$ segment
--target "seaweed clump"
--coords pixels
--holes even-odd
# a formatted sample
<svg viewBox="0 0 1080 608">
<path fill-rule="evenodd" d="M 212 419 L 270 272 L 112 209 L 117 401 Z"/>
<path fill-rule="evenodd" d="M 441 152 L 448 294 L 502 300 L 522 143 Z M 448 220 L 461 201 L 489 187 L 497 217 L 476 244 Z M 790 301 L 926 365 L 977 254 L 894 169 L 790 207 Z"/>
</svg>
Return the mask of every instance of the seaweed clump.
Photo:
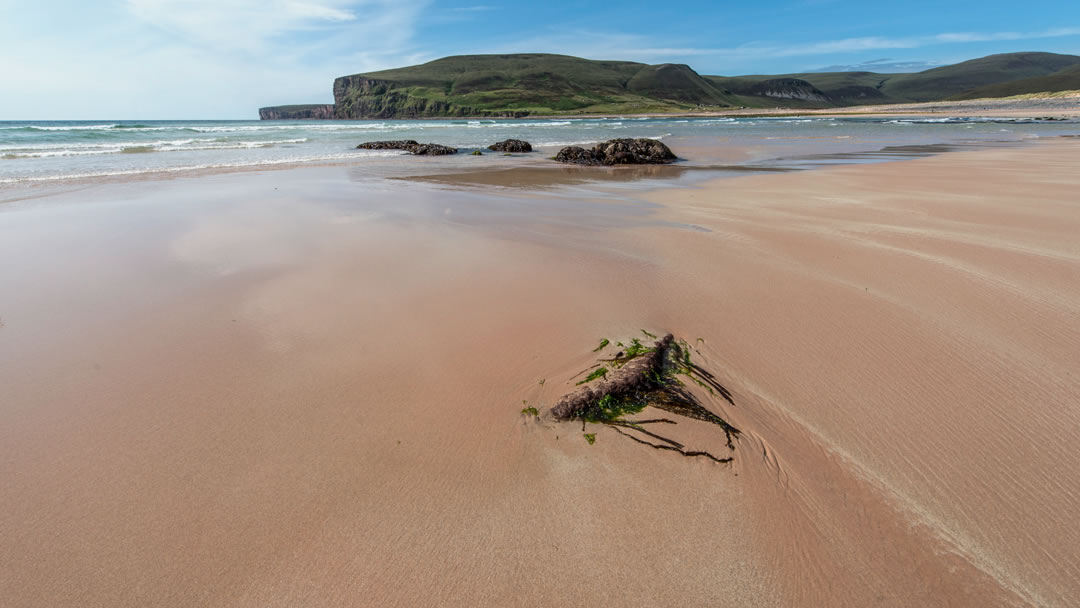
<svg viewBox="0 0 1080 608">
<path fill-rule="evenodd" d="M 554 419 L 563 421 L 580 420 L 584 423 L 602 424 L 612 428 L 621 435 L 658 449 L 675 451 L 686 456 L 699 456 L 723 463 L 731 462 L 731 457 L 719 457 L 706 451 L 688 450 L 685 445 L 645 428 L 653 424 L 677 424 L 674 420 L 663 418 L 647 420 L 626 419 L 626 416 L 640 413 L 649 406 L 677 415 L 714 424 L 720 427 L 725 434 L 727 448 L 732 451 L 740 431 L 725 420 L 705 407 L 681 379 L 689 379 L 709 392 L 733 404 L 730 392 L 718 382 L 714 375 L 693 362 L 689 344 L 668 334 L 649 346 L 634 338 L 628 345 L 617 343 L 623 348 L 611 358 L 599 360 L 600 367 L 577 384 L 581 387 L 562 398 L 551 410 Z M 656 337 L 643 330 L 645 336 Z"/>
</svg>

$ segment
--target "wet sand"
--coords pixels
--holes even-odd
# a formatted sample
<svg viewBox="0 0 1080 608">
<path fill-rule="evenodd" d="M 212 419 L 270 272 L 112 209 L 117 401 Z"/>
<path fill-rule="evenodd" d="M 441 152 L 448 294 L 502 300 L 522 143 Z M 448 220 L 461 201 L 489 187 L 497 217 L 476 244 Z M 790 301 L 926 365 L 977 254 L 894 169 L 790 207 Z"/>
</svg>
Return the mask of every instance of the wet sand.
<svg viewBox="0 0 1080 608">
<path fill-rule="evenodd" d="M 373 180 L 338 166 L 97 186 L 0 205 L 0 502 L 0 595 L 11 606 L 580 605 L 1067 606 L 1080 594 L 1080 454 L 1072 447 L 1080 425 L 1080 240 L 1080 147 L 1074 139 L 1022 147 L 955 152 L 909 161 L 718 179 L 652 190 L 650 180 L 537 184 L 532 173 L 522 183 Z M 700 358 L 732 392 L 735 404 L 710 403 L 744 431 L 730 466 L 645 448 L 601 427 L 589 446 L 579 426 L 521 416 L 522 399 L 545 408 L 570 389 L 599 339 L 638 337 L 640 330 L 670 331 L 699 343 Z M 694 440 L 711 441 L 706 430 L 688 429 Z"/>
</svg>

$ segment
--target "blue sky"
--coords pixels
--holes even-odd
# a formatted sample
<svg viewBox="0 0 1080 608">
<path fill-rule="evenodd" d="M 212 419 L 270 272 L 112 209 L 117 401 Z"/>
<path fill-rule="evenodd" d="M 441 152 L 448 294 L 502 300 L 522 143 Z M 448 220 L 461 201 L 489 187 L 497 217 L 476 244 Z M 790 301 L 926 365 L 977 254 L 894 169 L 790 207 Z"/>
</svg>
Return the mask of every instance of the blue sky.
<svg viewBox="0 0 1080 608">
<path fill-rule="evenodd" d="M 252 118 L 262 105 L 331 102 L 331 80 L 340 75 L 413 64 L 457 53 L 553 52 L 602 59 L 687 63 L 702 74 L 784 73 L 838 66 L 871 66 L 882 72 L 897 64 L 910 69 L 950 63 L 994 53 L 1033 50 L 1080 54 L 1080 1 L 1052 0 L 1024 5 L 994 0 L 877 2 L 841 0 L 803 0 L 763 2 L 600 2 L 458 2 L 387 0 L 0 0 L 0 119 Z"/>
</svg>

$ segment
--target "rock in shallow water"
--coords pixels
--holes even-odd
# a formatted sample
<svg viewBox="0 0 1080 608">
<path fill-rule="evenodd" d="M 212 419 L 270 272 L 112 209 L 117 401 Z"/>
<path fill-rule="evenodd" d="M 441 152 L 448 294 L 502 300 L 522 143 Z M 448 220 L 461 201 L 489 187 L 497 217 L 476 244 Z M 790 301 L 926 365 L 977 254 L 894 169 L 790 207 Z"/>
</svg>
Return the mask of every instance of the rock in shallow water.
<svg viewBox="0 0 1080 608">
<path fill-rule="evenodd" d="M 564 148 L 556 155 L 555 160 L 566 163 L 585 165 L 599 165 L 608 166 L 628 164 L 668 164 L 678 159 L 665 144 L 657 140 L 640 138 L 638 139 L 617 139 L 598 144 L 590 149 L 574 146 Z"/>
<path fill-rule="evenodd" d="M 420 144 L 414 140 L 390 140 L 384 141 L 366 142 L 358 145 L 356 149 L 381 150 L 403 150 L 415 155 L 452 155 L 459 151 L 455 148 L 434 143 Z"/>
<path fill-rule="evenodd" d="M 514 153 L 523 153 L 532 151 L 532 147 L 530 143 L 526 141 L 515 139 L 508 139 L 496 143 L 488 147 L 490 150 L 494 151 Z"/>
<path fill-rule="evenodd" d="M 416 140 L 392 140 L 390 141 L 377 141 L 361 143 L 357 147 L 357 149 L 380 150 L 406 150 L 410 147 L 421 145 Z"/>
<path fill-rule="evenodd" d="M 452 155 L 458 153 L 458 149 L 452 147 L 431 143 L 410 147 L 406 150 L 415 155 Z"/>
</svg>

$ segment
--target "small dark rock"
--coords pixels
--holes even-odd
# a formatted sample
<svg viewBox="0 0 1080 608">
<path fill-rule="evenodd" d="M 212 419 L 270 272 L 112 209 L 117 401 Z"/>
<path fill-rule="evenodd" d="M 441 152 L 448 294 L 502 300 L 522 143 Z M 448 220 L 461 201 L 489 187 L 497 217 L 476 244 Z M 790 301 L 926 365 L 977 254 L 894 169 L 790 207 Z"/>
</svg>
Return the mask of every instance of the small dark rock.
<svg viewBox="0 0 1080 608">
<path fill-rule="evenodd" d="M 530 143 L 526 141 L 515 139 L 508 139 L 496 143 L 488 147 L 490 150 L 495 151 L 511 153 L 523 153 L 532 151 L 532 147 Z"/>
<path fill-rule="evenodd" d="M 678 159 L 665 144 L 657 140 L 640 138 L 638 139 L 618 139 L 600 143 L 589 149 L 573 146 L 563 148 L 555 157 L 556 161 L 573 164 L 610 166 L 628 164 L 668 164 Z"/>
</svg>

